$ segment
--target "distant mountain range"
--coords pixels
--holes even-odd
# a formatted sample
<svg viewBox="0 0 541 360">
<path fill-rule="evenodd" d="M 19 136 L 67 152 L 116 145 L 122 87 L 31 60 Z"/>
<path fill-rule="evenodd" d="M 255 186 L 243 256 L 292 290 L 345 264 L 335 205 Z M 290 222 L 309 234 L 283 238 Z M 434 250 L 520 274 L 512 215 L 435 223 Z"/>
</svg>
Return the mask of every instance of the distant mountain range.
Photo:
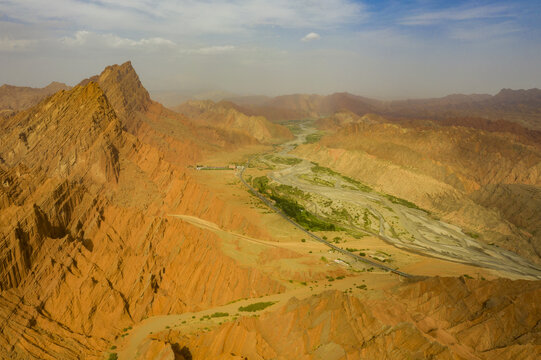
<svg viewBox="0 0 541 360">
<path fill-rule="evenodd" d="M 0 86 L 0 113 L 9 114 L 32 106 L 36 104 L 45 97 L 53 94 L 61 90 L 67 90 L 71 88 L 64 83 L 52 82 L 45 87 L 41 88 L 22 87 L 4 84 L 6 85 Z"/>
<path fill-rule="evenodd" d="M 503 89 L 495 95 L 481 94 L 466 95 L 456 94 L 440 98 L 392 101 L 382 101 L 345 93 L 335 93 L 327 96 L 298 94 L 273 97 L 266 97 L 254 96 L 230 98 L 228 100 L 240 106 L 243 112 L 253 115 L 262 115 L 273 121 L 282 120 L 292 120 L 330 116 L 336 112 L 346 110 L 359 115 L 363 115 L 367 113 L 375 113 L 389 117 L 400 118 L 433 119 L 443 119 L 468 116 L 494 120 L 505 120 L 517 122 L 528 128 L 541 129 L 541 89 L 534 88 L 527 90 L 519 90 Z"/>
</svg>

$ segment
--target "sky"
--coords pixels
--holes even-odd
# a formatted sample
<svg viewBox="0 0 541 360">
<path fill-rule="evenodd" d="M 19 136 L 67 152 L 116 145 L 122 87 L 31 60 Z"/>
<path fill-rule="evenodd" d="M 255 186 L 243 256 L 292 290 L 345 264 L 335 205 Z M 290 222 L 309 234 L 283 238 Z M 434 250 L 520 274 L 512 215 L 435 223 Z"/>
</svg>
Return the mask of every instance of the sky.
<svg viewBox="0 0 541 360">
<path fill-rule="evenodd" d="M 342 91 L 383 99 L 437 97 L 455 93 L 496 93 L 502 88 L 526 88 L 541 87 L 541 0 L 502 1 L 294 0 L 33 0 L 0 0 L 0 84 L 42 87 L 54 80 L 74 85 L 84 78 L 100 73 L 105 66 L 131 60 L 144 85 L 151 93 L 170 90 L 191 92 L 217 90 L 243 95 L 276 95 L 298 93 L 328 94 Z"/>
</svg>

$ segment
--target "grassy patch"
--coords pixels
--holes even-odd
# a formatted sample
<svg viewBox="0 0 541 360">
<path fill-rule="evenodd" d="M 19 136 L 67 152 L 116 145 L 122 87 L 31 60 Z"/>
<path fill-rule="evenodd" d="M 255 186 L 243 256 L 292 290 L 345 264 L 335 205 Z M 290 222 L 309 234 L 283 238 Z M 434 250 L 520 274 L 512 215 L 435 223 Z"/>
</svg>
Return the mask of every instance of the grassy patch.
<svg viewBox="0 0 541 360">
<path fill-rule="evenodd" d="M 252 179 L 252 184 L 255 189 L 262 194 L 267 192 L 269 181 L 269 179 L 265 176 L 261 176 Z"/>
<path fill-rule="evenodd" d="M 257 303 L 252 304 L 242 307 L 244 306 L 239 307 L 238 309 L 239 311 L 248 312 L 253 312 L 262 310 L 276 303 L 274 302 L 259 302 Z"/>
<path fill-rule="evenodd" d="M 265 158 L 273 162 L 278 164 L 291 165 L 296 165 L 302 162 L 302 160 L 297 158 L 289 158 L 270 155 L 266 155 Z"/>
<path fill-rule="evenodd" d="M 269 197 L 275 201 L 277 207 L 281 209 L 285 214 L 297 222 L 301 226 L 313 231 L 335 231 L 339 230 L 334 224 L 323 221 L 318 218 L 296 202 L 296 201 L 281 197 L 275 193 Z"/>
<path fill-rule="evenodd" d="M 401 205 L 410 208 L 412 208 L 423 211 L 429 214 L 429 212 L 419 207 L 415 204 L 407 200 L 393 196 L 394 195 L 385 194 L 384 196 L 390 201 L 395 204 Z"/>
<path fill-rule="evenodd" d="M 209 316 L 212 318 L 222 317 L 226 317 L 230 315 L 226 312 L 216 312 Z"/>
<path fill-rule="evenodd" d="M 357 180 L 341 174 L 329 168 L 321 166 L 316 163 L 312 163 L 315 165 L 311 169 L 314 173 L 319 174 L 324 174 L 335 177 L 339 177 L 355 187 L 350 189 L 363 191 L 364 192 L 371 192 L 373 189 Z"/>
<path fill-rule="evenodd" d="M 316 133 L 314 133 L 307 135 L 304 143 L 307 144 L 315 143 L 319 141 L 323 136 L 325 134 L 318 132 Z"/>
<path fill-rule="evenodd" d="M 300 198 L 304 200 L 309 200 L 311 197 L 309 193 L 306 193 L 296 187 L 294 187 L 287 185 L 281 184 L 277 186 L 276 185 L 275 189 L 278 193 L 289 196 L 294 197 Z"/>
<path fill-rule="evenodd" d="M 297 177 L 313 184 L 318 185 L 329 187 L 334 187 L 335 183 L 331 181 L 315 176 L 313 177 L 307 174 L 302 174 Z"/>
<path fill-rule="evenodd" d="M 274 188 L 269 185 L 269 179 L 265 176 L 261 176 L 252 179 L 252 185 L 259 193 L 268 195 L 274 201 L 276 206 L 282 210 L 285 214 L 297 222 L 301 226 L 307 229 L 315 231 L 334 231 L 339 230 L 334 224 L 323 221 L 305 209 L 302 205 L 298 204 L 296 200 L 291 199 L 290 195 L 298 196 L 304 199 L 308 197 L 300 190 L 291 186 L 281 185 Z"/>
<path fill-rule="evenodd" d="M 285 124 L 286 128 L 287 126 L 288 128 L 292 134 L 297 135 L 301 134 L 303 131 L 300 125 L 298 124 L 293 124 L 289 123 L 291 124 Z"/>
<path fill-rule="evenodd" d="M 370 216 L 369 212 L 366 208 L 364 211 L 363 218 L 363 225 L 365 229 L 370 229 L 371 227 L 371 223 L 372 223 L 369 216 Z"/>
<path fill-rule="evenodd" d="M 477 233 L 473 232 L 466 232 L 468 231 L 464 232 L 465 234 L 474 239 L 477 239 L 481 236 Z"/>
</svg>

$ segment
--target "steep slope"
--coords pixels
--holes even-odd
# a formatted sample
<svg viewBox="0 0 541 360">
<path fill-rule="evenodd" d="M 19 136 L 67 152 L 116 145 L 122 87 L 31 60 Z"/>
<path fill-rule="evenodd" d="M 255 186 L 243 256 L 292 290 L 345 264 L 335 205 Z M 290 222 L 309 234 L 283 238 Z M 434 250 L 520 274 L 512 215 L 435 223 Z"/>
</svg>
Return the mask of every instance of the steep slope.
<svg viewBox="0 0 541 360">
<path fill-rule="evenodd" d="M 486 198 L 486 194 L 503 194 L 489 190 L 495 186 L 516 184 L 538 189 L 541 185 L 541 151 L 537 144 L 523 142 L 521 138 L 504 133 L 488 132 L 470 128 L 431 124 L 405 127 L 388 123 L 374 124 L 352 123 L 347 125 L 333 135 L 323 138 L 319 144 L 300 146 L 295 150 L 296 154 L 358 179 L 383 191 L 408 200 L 437 214 L 446 220 L 482 235 L 481 239 L 489 243 L 494 243 L 516 252 L 540 264 L 541 239 L 535 230 L 536 224 L 531 215 L 524 216 L 527 225 L 511 215 L 510 211 L 501 211 L 500 208 L 528 208 L 536 203 L 527 206 L 518 204 L 524 202 L 511 195 L 499 200 Z M 525 210 L 525 214 L 535 210 Z"/>
<path fill-rule="evenodd" d="M 283 285 L 252 266 L 240 265 L 222 250 L 222 240 L 211 232 L 166 215 L 173 211 L 202 217 L 228 228 L 259 236 L 261 230 L 188 175 L 183 158 L 173 163 L 167 160 L 173 152 L 182 155 L 197 151 L 197 143 L 210 142 L 214 147 L 220 145 L 211 138 L 204 138 L 210 132 L 186 121 L 177 125 L 174 117 L 169 125 L 178 132 L 162 137 L 172 141 L 159 148 L 154 138 L 147 142 L 148 135 L 139 138 L 124 130 L 123 118 L 134 124 L 130 117 L 143 118 L 141 124 L 158 128 L 165 116 L 150 117 L 163 107 L 153 103 L 148 104 L 144 88 L 137 90 L 138 78 L 116 65 L 105 70 L 105 79 L 119 79 L 107 84 L 108 94 L 94 81 L 85 81 L 71 90 L 58 93 L 30 109 L 19 113 L 0 125 L 0 322 L 0 358 L 19 359 L 57 359 L 100 358 L 107 344 L 125 328 L 146 316 L 196 310 L 229 302 L 242 297 L 259 296 L 282 291 Z"/>
<path fill-rule="evenodd" d="M 97 82 L 109 99 L 127 131 L 147 143 L 159 149 L 163 152 L 167 161 L 180 165 L 192 165 L 203 158 L 207 154 L 226 149 L 234 149 L 248 145 L 252 145 L 256 142 L 252 137 L 234 130 L 197 124 L 187 117 L 166 108 L 162 105 L 151 100 L 147 91 L 142 85 L 130 61 L 123 64 L 109 66 L 99 75 L 83 81 L 83 83 L 93 80 Z"/>
<path fill-rule="evenodd" d="M 233 104 L 226 102 L 215 103 L 209 100 L 205 101 L 189 101 L 173 109 L 190 118 L 195 120 L 199 123 L 223 129 L 231 129 L 236 130 L 248 136 L 252 136 L 260 142 L 265 143 L 281 142 L 293 138 L 293 136 L 287 128 L 283 126 L 269 122 L 264 116 L 248 116 L 235 109 Z"/>
<path fill-rule="evenodd" d="M 0 86 L 0 114 L 12 114 L 16 112 L 30 107 L 36 104 L 46 97 L 51 95 L 61 90 L 67 90 L 71 88 L 65 84 L 56 82 L 53 82 L 43 88 L 19 87 L 5 84 L 5 85 Z"/>
<path fill-rule="evenodd" d="M 155 348 L 183 349 L 184 354 L 190 353 L 195 358 L 248 359 L 423 359 L 536 359 L 541 353 L 539 322 L 539 305 L 535 300 L 541 293 L 541 284 L 537 282 L 499 280 L 495 281 L 468 280 L 453 278 L 432 278 L 420 282 L 404 285 L 386 293 L 384 297 L 369 298 L 361 294 L 329 291 L 300 300 L 293 298 L 281 309 L 256 317 L 245 317 L 225 324 L 211 331 L 187 335 L 172 331 L 164 332 L 153 337 Z"/>
<path fill-rule="evenodd" d="M 27 112 L 21 113 L 2 126 L 2 147 L 0 151 L 2 162 L 3 203 L 2 212 L 2 258 L 4 262 L 1 271 L 0 289 L 16 287 L 32 266 L 33 260 L 41 248 L 43 237 L 65 237 L 68 233 L 69 214 L 62 214 L 63 203 L 69 204 L 80 201 L 85 191 L 96 192 L 106 182 L 115 183 L 118 177 L 118 148 L 123 142 L 119 122 L 103 93 L 94 82 L 84 87 L 78 87 L 68 92 L 61 92 Z M 81 138 L 76 143 L 68 140 L 74 138 Z M 78 122 L 77 127 L 71 124 L 76 118 Z M 63 200 L 55 205 L 56 198 Z M 21 254 L 15 258 L 9 254 Z M 10 233 L 14 228 L 16 233 Z"/>
</svg>

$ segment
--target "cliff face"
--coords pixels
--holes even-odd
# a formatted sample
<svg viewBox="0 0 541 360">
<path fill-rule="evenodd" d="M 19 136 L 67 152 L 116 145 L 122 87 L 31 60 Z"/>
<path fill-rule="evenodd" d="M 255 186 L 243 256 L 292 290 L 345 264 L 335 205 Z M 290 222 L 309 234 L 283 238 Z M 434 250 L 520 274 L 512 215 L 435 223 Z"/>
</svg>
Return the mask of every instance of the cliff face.
<svg viewBox="0 0 541 360">
<path fill-rule="evenodd" d="M 100 359 L 113 342 L 122 341 L 125 330 L 150 316 L 206 311 L 245 298 L 256 298 L 268 295 L 289 299 L 286 289 L 309 295 L 313 285 L 331 286 L 330 276 L 350 281 L 345 265 L 317 255 L 301 255 L 296 243 L 270 242 L 292 236 L 279 218 L 266 218 L 245 199 L 218 193 L 234 191 L 235 187 L 212 187 L 204 175 L 186 168 L 209 154 L 226 152 L 257 143 L 252 136 L 229 127 L 251 129 L 253 118 L 237 122 L 237 114 L 225 105 L 217 110 L 211 105 L 209 123 L 201 124 L 151 101 L 130 63 L 108 67 L 100 74 L 69 90 L 61 91 L 0 123 L 0 359 Z M 206 332 L 156 334 L 153 342 L 143 344 L 148 358 L 189 358 L 174 344 L 182 344 L 197 358 L 388 358 L 526 358 L 539 349 L 539 283 L 435 278 L 391 289 L 382 297 L 330 291 L 301 300 L 293 299 L 285 306 L 260 318 L 242 318 Z M 500 208 L 505 217 L 535 235 L 537 204 L 527 200 L 539 184 L 537 147 L 506 140 L 502 135 L 464 132 L 465 140 L 453 138 L 458 130 L 426 130 L 420 135 L 370 116 L 354 119 L 343 143 L 330 137 L 320 145 L 302 146 L 296 151 L 307 151 L 349 171 L 360 171 L 380 187 L 407 188 L 433 208 L 462 220 L 481 214 L 481 225 L 511 237 L 517 229 L 486 208 Z M 509 192 L 522 194 L 519 206 L 505 208 Z M 334 124 L 340 127 L 349 122 L 347 113 Z M 474 154 L 481 153 L 491 165 L 482 165 Z M 454 154 L 468 161 L 444 161 Z M 216 121 L 222 117 L 229 126 L 217 126 Z M 502 149 L 497 156 L 492 154 L 498 145 Z M 423 155 L 423 147 L 434 150 Z"/>
<path fill-rule="evenodd" d="M 283 291 L 283 286 L 254 267 L 240 265 L 222 251 L 221 239 L 211 232 L 166 215 L 173 211 L 195 214 L 230 229 L 242 229 L 249 234 L 257 234 L 258 230 L 249 220 L 235 213 L 207 189 L 189 177 L 185 165 L 202 155 L 202 143 L 221 149 L 232 146 L 226 132 L 217 132 L 215 138 L 205 136 L 213 131 L 198 126 L 151 101 L 130 64 L 108 67 L 102 74 L 68 91 L 62 91 L 0 124 L 0 324 L 0 358 L 53 359 L 99 358 L 106 345 L 123 329 L 147 316 L 177 312 L 194 311 L 250 296 L 259 296 Z M 129 130 L 125 123 L 134 125 Z"/>
<path fill-rule="evenodd" d="M 194 358 L 255 359 L 289 358 L 302 359 L 478 359 L 535 359 L 541 350 L 539 344 L 538 318 L 539 306 L 534 299 L 541 295 L 541 288 L 539 282 L 497 280 L 493 282 L 452 278 L 433 278 L 412 284 L 403 285 L 389 292 L 385 298 L 372 299 L 335 291 L 329 291 L 300 300 L 293 298 L 283 308 L 265 314 L 258 318 L 244 317 L 221 326 L 212 331 L 186 335 L 171 331 L 154 336 L 156 348 L 161 340 L 162 348 L 175 343 L 188 349 Z"/>
</svg>

